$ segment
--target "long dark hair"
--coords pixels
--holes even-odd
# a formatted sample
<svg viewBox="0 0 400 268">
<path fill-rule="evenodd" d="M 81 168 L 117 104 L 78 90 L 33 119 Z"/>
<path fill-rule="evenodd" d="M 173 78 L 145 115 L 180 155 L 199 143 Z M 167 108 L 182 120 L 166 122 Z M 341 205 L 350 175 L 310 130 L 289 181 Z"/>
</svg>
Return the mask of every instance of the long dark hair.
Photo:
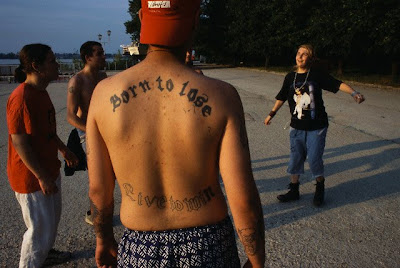
<svg viewBox="0 0 400 268">
<path fill-rule="evenodd" d="M 27 74 L 34 72 L 32 65 L 32 63 L 41 64 L 45 62 L 48 52 L 51 51 L 51 47 L 47 45 L 43 44 L 28 44 L 23 47 L 19 53 L 20 66 L 15 69 L 14 78 L 20 83 L 24 82 L 27 78 Z"/>
</svg>

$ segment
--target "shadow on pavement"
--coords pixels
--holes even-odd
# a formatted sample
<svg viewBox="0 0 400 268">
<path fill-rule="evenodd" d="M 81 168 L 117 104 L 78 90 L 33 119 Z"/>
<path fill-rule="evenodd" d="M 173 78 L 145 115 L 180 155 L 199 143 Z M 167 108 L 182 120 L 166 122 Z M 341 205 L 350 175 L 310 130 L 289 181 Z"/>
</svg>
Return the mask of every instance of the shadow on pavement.
<svg viewBox="0 0 400 268">
<path fill-rule="evenodd" d="M 294 222 L 302 218 L 305 218 L 327 210 L 336 208 L 351 204 L 355 204 L 395 194 L 400 192 L 400 184 L 398 180 L 400 172 L 400 167 L 396 168 L 373 175 L 362 177 L 360 179 L 360 172 L 364 173 L 375 171 L 386 165 L 390 165 L 394 161 L 400 159 L 400 148 L 389 148 L 377 153 L 371 153 L 365 156 L 365 153 L 374 149 L 386 146 L 391 145 L 390 141 L 379 140 L 377 141 L 353 144 L 340 147 L 327 149 L 324 156 L 324 160 L 334 157 L 342 157 L 342 160 L 331 163 L 325 165 L 327 180 L 335 174 L 345 172 L 362 167 L 366 169 L 357 172 L 357 178 L 326 189 L 325 205 L 321 208 L 315 208 L 312 204 L 313 194 L 301 194 L 301 200 L 290 203 L 273 203 L 263 206 L 266 226 L 266 229 L 270 229 Z M 262 166 L 262 167 L 253 168 L 253 172 L 276 168 L 282 166 L 282 172 L 284 176 L 277 178 L 266 178 L 256 181 L 260 193 L 271 192 L 283 189 L 289 182 L 289 178 L 286 172 L 287 161 L 286 163 Z M 284 155 L 278 157 L 253 160 L 252 163 L 268 162 L 269 161 L 283 159 L 289 159 L 289 155 Z M 301 183 L 304 184 L 314 181 L 308 169 L 301 178 Z M 361 156 L 354 157 L 350 156 L 343 158 L 344 155 L 358 153 L 365 151 Z"/>
</svg>

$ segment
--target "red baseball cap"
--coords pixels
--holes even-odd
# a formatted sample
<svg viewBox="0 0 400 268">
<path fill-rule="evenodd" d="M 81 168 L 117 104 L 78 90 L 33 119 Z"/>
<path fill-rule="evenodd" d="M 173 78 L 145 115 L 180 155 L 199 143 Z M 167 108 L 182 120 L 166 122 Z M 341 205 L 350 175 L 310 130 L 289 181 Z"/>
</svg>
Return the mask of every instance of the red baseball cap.
<svg viewBox="0 0 400 268">
<path fill-rule="evenodd" d="M 146 44 L 159 45 L 171 47 L 177 47 L 183 45 L 189 38 L 195 26 L 195 16 L 200 7 L 201 0 L 165 0 L 161 1 L 141 0 L 142 6 L 141 12 L 142 12 L 140 43 Z"/>
</svg>

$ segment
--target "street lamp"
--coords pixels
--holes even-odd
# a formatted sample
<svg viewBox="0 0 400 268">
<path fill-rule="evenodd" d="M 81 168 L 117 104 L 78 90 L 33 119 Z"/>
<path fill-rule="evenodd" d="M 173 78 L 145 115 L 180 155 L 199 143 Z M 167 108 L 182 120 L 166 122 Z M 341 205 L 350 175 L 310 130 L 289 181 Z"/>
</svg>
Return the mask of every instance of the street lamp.
<svg viewBox="0 0 400 268">
<path fill-rule="evenodd" d="M 108 30 L 107 33 L 108 37 L 108 41 L 110 41 L 111 30 Z"/>
<path fill-rule="evenodd" d="M 98 34 L 98 38 L 99 42 L 103 44 L 104 47 L 108 42 L 109 44 L 110 40 L 111 30 L 109 30 L 106 32 L 108 37 L 108 41 L 107 42 L 105 41 L 101 42 L 103 36 L 102 34 Z"/>
<path fill-rule="evenodd" d="M 108 41 L 107 42 L 105 41 L 102 42 L 101 40 L 102 40 L 103 35 L 99 33 L 98 35 L 98 39 L 99 41 L 103 46 L 104 54 L 105 52 L 105 45 L 108 43 L 110 43 L 110 40 L 111 30 L 107 30 Z M 107 68 L 105 67 L 104 67 L 105 69 Z"/>
</svg>

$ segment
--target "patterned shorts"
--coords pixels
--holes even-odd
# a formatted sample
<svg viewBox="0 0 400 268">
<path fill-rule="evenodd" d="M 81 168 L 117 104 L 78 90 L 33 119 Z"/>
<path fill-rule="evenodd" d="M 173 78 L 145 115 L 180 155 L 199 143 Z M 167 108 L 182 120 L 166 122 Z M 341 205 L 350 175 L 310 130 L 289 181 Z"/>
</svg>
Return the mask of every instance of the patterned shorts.
<svg viewBox="0 0 400 268">
<path fill-rule="evenodd" d="M 227 267 L 231 268 L 240 267 L 240 261 L 238 255 L 233 226 L 229 217 L 216 224 L 196 227 L 162 231 L 135 231 L 126 228 L 118 248 L 118 267 L 211 267 Z"/>
</svg>

